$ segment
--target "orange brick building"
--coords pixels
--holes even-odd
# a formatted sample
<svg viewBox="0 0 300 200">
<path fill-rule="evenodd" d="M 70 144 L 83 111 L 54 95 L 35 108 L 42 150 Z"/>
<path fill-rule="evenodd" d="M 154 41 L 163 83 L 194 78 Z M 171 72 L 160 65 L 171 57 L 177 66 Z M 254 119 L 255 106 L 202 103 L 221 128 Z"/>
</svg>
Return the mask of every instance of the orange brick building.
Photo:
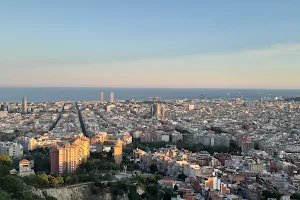
<svg viewBox="0 0 300 200">
<path fill-rule="evenodd" d="M 51 170 L 51 174 L 61 174 L 65 172 L 70 173 L 74 173 L 78 166 L 82 163 L 87 161 L 87 159 L 90 155 L 90 141 L 88 138 L 84 137 L 80 137 L 78 138 L 73 138 L 69 140 L 56 145 L 58 146 L 52 149 L 51 148 L 50 154 Z"/>
</svg>

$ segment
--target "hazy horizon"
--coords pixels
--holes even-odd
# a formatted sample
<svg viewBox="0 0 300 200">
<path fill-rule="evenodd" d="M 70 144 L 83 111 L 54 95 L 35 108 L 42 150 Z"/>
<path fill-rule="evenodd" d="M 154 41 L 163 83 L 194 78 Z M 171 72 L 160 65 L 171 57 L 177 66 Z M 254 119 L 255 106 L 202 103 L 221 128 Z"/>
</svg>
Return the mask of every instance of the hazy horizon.
<svg viewBox="0 0 300 200">
<path fill-rule="evenodd" d="M 0 86 L 0 88 L 24 88 L 28 89 L 33 88 L 54 88 L 58 89 L 69 88 L 84 88 L 103 89 L 172 89 L 194 89 L 213 90 L 227 90 L 225 89 L 232 90 L 293 90 L 300 91 L 300 89 L 294 88 L 229 88 L 223 87 L 225 88 L 219 87 L 212 88 L 198 87 L 112 87 L 92 86 L 25 86 L 16 86 L 10 85 L 12 86 Z"/>
<path fill-rule="evenodd" d="M 300 19 L 300 1 L 258 1 L 212 1 L 208 2 L 192 1 L 186 2 L 166 0 L 162 1 L 141 2 L 136 0 L 108 2 L 104 1 L 60 1 L 42 2 L 35 0 L 30 0 L 25 3 L 9 1 L 0 2 L 1 43 L 0 48 L 0 87 L 90 87 L 137 88 L 201 88 L 274 89 L 300 89 L 300 26 L 298 26 Z"/>
<path fill-rule="evenodd" d="M 151 99 L 155 96 L 159 96 L 163 100 L 197 99 L 202 98 L 222 99 L 226 99 L 228 100 L 236 98 L 242 98 L 248 100 L 257 100 L 260 96 L 270 101 L 276 97 L 295 97 L 300 96 L 300 90 L 280 90 L 268 89 L 225 89 L 193 88 L 110 88 L 88 87 L 85 88 L 81 87 L 30 87 L 28 88 L 24 87 L 6 88 L 0 87 L 0 102 L 20 102 L 25 95 L 28 101 L 36 102 L 55 101 L 98 101 L 100 97 L 100 92 L 104 92 L 104 98 L 109 101 L 110 93 L 114 91 L 115 98 L 121 100 L 127 100 L 131 99 L 140 100 L 147 100 Z"/>
</svg>

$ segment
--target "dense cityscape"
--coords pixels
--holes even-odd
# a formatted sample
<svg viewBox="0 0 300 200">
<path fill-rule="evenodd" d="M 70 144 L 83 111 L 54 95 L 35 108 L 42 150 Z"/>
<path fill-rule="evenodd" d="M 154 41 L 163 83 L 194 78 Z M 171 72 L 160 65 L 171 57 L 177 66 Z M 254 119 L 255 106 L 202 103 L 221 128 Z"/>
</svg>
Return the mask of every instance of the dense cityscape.
<svg viewBox="0 0 300 200">
<path fill-rule="evenodd" d="M 1 0 L 0 6 L 0 200 L 300 200 L 300 10 L 300 0 L 245 0 L 209 1 L 193 0 L 187 1 L 165 0 L 161 1 L 119 0 L 113 1 L 93 0 L 79 1 L 75 0 L 27 1 Z"/>
<path fill-rule="evenodd" d="M 278 98 L 266 101 L 262 98 L 255 100 L 246 100 L 239 98 L 228 100 L 203 98 L 190 100 L 164 100 L 159 97 L 152 97 L 148 100 L 141 101 L 129 100 L 115 100 L 113 91 L 109 96 L 109 101 L 104 100 L 105 93 L 101 92 L 99 101 L 81 102 L 28 102 L 26 97 L 19 103 L 1 103 L 0 120 L 0 154 L 1 173 L 0 194 L 6 199 L 85 199 L 86 195 L 91 199 L 108 199 L 103 194 L 110 193 L 114 199 L 196 199 L 201 200 L 208 199 L 215 200 L 224 199 L 233 200 L 248 199 L 252 200 L 273 198 L 278 199 L 299 199 L 300 193 L 300 104 L 294 100 L 285 101 Z M 52 190 L 62 190 L 70 187 L 80 187 L 72 194 L 61 194 Z M 21 181 L 26 187 L 17 186 Z"/>
</svg>

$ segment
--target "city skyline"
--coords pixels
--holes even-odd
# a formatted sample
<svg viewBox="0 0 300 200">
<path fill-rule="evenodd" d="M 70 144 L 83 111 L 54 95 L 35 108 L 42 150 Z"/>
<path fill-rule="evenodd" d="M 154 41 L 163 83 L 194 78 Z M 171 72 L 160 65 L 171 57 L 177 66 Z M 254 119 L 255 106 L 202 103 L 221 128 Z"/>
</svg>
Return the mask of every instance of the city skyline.
<svg viewBox="0 0 300 200">
<path fill-rule="evenodd" d="M 84 3 L 76 1 L 67 1 L 63 2 L 55 1 L 44 3 L 32 0 L 24 4 L 13 2 L 0 2 L 0 21 L 4 31 L 0 32 L 3 43 L 0 47 L 0 62 L 1 68 L 0 87 L 86 87 L 173 88 L 225 88 L 300 89 L 300 83 L 297 76 L 300 72 L 300 27 L 296 25 L 300 21 L 299 1 L 280 1 L 276 2 L 266 1 L 237 2 L 233 1 L 220 3 L 216 1 L 206 2 L 191 1 L 187 3 L 172 1 L 142 3 L 138 1 L 108 3 L 99 1 L 88 1 Z"/>
</svg>

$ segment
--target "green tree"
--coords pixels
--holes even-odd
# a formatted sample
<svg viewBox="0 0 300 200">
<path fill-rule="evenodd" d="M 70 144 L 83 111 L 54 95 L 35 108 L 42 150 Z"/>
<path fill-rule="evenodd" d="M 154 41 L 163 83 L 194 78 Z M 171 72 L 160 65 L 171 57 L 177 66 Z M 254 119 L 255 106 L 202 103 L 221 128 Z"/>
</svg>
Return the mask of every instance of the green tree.
<svg viewBox="0 0 300 200">
<path fill-rule="evenodd" d="M 155 196 L 158 194 L 159 190 L 158 186 L 154 185 L 150 185 L 146 187 L 146 190 L 150 195 Z"/>
<path fill-rule="evenodd" d="M 0 156 L 0 177 L 3 177 L 10 174 L 10 170 L 12 169 L 13 163 L 13 162 L 10 157 L 2 154 Z"/>
<path fill-rule="evenodd" d="M 47 181 L 43 178 L 41 176 L 35 175 L 31 175 L 29 176 L 23 177 L 23 181 L 28 185 L 30 185 L 36 187 L 44 187 L 48 185 L 48 178 Z"/>
<path fill-rule="evenodd" d="M 178 177 L 178 179 L 184 180 L 188 177 L 182 173 L 183 174 L 179 174 Z"/>
<path fill-rule="evenodd" d="M 133 191 L 129 193 L 128 196 L 129 200 L 141 200 L 141 198 L 136 191 Z"/>
<path fill-rule="evenodd" d="M 111 175 L 107 173 L 103 176 L 103 180 L 108 181 L 112 181 L 113 179 L 112 175 Z"/>
<path fill-rule="evenodd" d="M 178 191 L 178 189 L 179 189 L 177 185 L 175 185 L 173 189 L 174 191 Z"/>
<path fill-rule="evenodd" d="M 10 194 L 12 194 L 12 197 L 18 199 L 21 195 L 22 197 L 22 193 L 25 189 L 25 184 L 20 177 L 15 176 L 11 175 L 7 175 L 7 176 L 0 178 L 0 186 L 2 190 L 4 190 Z"/>
<path fill-rule="evenodd" d="M 47 195 L 46 200 L 57 200 L 57 199 L 51 196 L 48 196 Z"/>
<path fill-rule="evenodd" d="M 34 194 L 29 191 L 25 191 L 22 195 L 23 196 L 19 199 L 24 200 L 45 200 L 45 199 L 38 196 Z"/>
<path fill-rule="evenodd" d="M 13 166 L 13 162 L 11 158 L 8 156 L 1 154 L 0 157 L 0 164 L 6 165 L 7 166 L 11 168 Z"/>
<path fill-rule="evenodd" d="M 44 174 L 41 174 L 40 176 L 48 186 L 49 182 L 48 175 Z"/>
<path fill-rule="evenodd" d="M 97 195 L 99 192 L 99 188 L 94 185 L 93 184 L 90 188 L 91 193 L 95 195 Z"/>
<path fill-rule="evenodd" d="M 151 165 L 150 166 L 150 172 L 153 174 L 157 172 L 158 172 L 158 168 L 157 165 L 153 164 Z"/>
<path fill-rule="evenodd" d="M 72 178 L 71 182 L 72 184 L 77 183 L 79 183 L 80 179 L 79 181 L 79 176 L 77 175 L 73 175 Z"/>
<path fill-rule="evenodd" d="M 277 198 L 275 199 L 279 200 L 282 195 L 283 197 L 283 194 L 275 190 L 266 190 L 262 191 L 262 193 L 263 199 L 267 200 L 269 198 Z"/>
<path fill-rule="evenodd" d="M 35 171 L 40 172 L 50 172 L 50 168 L 51 166 L 49 156 L 49 149 L 47 148 L 39 148 L 30 152 L 30 153 L 27 158 L 29 159 L 33 159 L 35 162 Z"/>
<path fill-rule="evenodd" d="M 291 199 L 293 199 L 300 200 L 300 193 L 295 193 L 291 195 Z"/>
<path fill-rule="evenodd" d="M 65 182 L 68 184 L 70 184 L 72 180 L 72 177 L 71 176 L 67 176 L 65 179 Z"/>
<path fill-rule="evenodd" d="M 166 189 L 164 190 L 163 199 L 166 200 L 171 200 L 172 197 L 175 196 L 175 195 L 171 189 Z"/>
<path fill-rule="evenodd" d="M 106 188 L 107 186 L 99 180 L 96 180 L 94 183 L 94 185 L 98 188 L 102 190 Z"/>
<path fill-rule="evenodd" d="M 11 200 L 11 195 L 7 193 L 7 192 L 0 189 L 0 200 Z"/>
<path fill-rule="evenodd" d="M 3 177 L 10 174 L 10 169 L 7 165 L 1 164 L 0 165 L 0 177 Z"/>
<path fill-rule="evenodd" d="M 148 177 L 149 182 L 155 184 L 158 182 L 158 176 L 154 175 L 150 175 L 152 176 Z"/>
<path fill-rule="evenodd" d="M 63 177 L 60 176 L 56 177 L 56 178 L 58 182 L 58 184 L 63 184 L 64 182 L 64 181 Z"/>
<path fill-rule="evenodd" d="M 59 184 L 59 180 L 57 178 L 50 176 L 49 178 L 51 185 L 56 186 Z"/>
</svg>

